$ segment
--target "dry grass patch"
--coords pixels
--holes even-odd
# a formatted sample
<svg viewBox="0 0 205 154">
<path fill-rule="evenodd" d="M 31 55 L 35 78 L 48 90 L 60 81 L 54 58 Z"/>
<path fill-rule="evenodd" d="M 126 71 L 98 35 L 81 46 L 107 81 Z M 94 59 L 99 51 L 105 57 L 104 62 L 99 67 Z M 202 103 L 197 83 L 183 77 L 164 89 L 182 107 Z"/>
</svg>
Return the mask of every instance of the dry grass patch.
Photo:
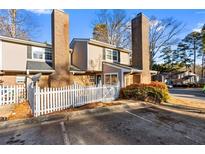
<svg viewBox="0 0 205 154">
<path fill-rule="evenodd" d="M 203 102 L 196 100 L 187 99 L 172 97 L 170 97 L 170 99 L 168 101 L 170 104 L 183 106 L 192 108 L 196 108 L 200 109 L 205 110 L 205 102 Z"/>
<path fill-rule="evenodd" d="M 13 108 L 12 112 L 8 118 L 8 120 L 12 120 L 23 119 L 32 117 L 32 115 L 30 107 L 28 102 L 22 102 L 24 103 L 15 104 L 14 108 Z"/>
<path fill-rule="evenodd" d="M 64 112 L 70 112 L 83 110 L 88 109 L 92 109 L 100 107 L 106 107 L 118 105 L 124 104 L 120 102 L 113 102 L 115 103 L 111 102 L 104 103 L 102 102 L 94 102 L 96 103 L 92 103 L 81 106 L 80 107 L 70 108 L 63 110 L 50 113 L 48 114 L 52 114 Z"/>
</svg>

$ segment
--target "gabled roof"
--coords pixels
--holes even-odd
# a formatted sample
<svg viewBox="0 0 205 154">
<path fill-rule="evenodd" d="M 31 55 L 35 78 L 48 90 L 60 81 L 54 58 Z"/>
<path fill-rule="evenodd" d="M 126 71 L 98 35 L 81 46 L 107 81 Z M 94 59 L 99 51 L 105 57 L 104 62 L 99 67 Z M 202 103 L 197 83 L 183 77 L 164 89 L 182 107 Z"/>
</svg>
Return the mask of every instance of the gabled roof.
<svg viewBox="0 0 205 154">
<path fill-rule="evenodd" d="M 123 69 L 126 73 L 126 71 L 132 73 L 141 73 L 143 70 L 138 69 L 133 67 L 132 66 L 123 64 L 117 63 L 104 62 L 102 63 L 110 66 L 115 67 L 119 69 Z M 155 74 L 158 72 L 156 71 L 150 70 L 151 73 Z"/>
<path fill-rule="evenodd" d="M 113 67 L 120 69 L 123 69 L 125 73 L 126 72 L 137 73 L 138 72 L 139 73 L 143 71 L 132 67 L 128 65 L 116 63 L 104 62 L 103 63 L 103 64 Z"/>
<path fill-rule="evenodd" d="M 107 43 L 92 39 L 88 38 L 75 38 L 71 41 L 70 46 L 70 48 L 72 48 L 75 42 L 85 42 L 96 45 L 104 47 L 113 49 L 118 50 L 124 52 L 131 53 L 131 50 L 129 49 L 118 47 L 114 45 Z"/>
</svg>

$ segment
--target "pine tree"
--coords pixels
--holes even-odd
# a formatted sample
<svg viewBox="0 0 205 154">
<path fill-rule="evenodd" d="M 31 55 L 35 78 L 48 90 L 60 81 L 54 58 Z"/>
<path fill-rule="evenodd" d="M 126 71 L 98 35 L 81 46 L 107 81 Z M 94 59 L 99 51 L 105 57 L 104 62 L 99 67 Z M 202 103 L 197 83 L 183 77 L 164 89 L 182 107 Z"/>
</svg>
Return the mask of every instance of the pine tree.
<svg viewBox="0 0 205 154">
<path fill-rule="evenodd" d="M 203 25 L 201 33 L 202 35 L 202 79 L 204 76 L 204 71 L 205 65 L 204 67 L 205 63 L 205 23 L 204 26 Z"/>
<path fill-rule="evenodd" d="M 201 47 L 201 36 L 200 32 L 192 32 L 186 36 L 182 41 L 182 49 L 186 51 L 180 55 L 184 56 L 184 60 L 187 61 L 188 64 L 190 62 L 193 63 L 193 72 L 196 73 L 196 60 L 198 55 L 199 55 Z M 191 56 L 192 58 L 192 60 L 190 60 L 190 58 Z M 185 53 L 187 54 L 189 54 L 185 56 Z M 186 56 L 188 56 L 190 57 L 188 57 Z"/>
<path fill-rule="evenodd" d="M 174 58 L 182 67 L 186 67 L 186 71 L 187 70 L 191 67 L 192 62 L 193 64 L 193 59 L 191 58 L 192 54 L 192 52 L 190 52 L 189 47 L 186 42 L 183 41 L 179 43 L 176 51 L 175 58 Z"/>
</svg>

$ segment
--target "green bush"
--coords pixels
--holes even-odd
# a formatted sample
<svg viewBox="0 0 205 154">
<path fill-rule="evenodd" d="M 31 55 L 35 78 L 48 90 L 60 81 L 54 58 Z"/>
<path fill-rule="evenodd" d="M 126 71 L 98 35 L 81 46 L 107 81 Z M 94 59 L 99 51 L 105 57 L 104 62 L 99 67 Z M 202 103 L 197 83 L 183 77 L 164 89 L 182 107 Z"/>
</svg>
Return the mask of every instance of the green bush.
<svg viewBox="0 0 205 154">
<path fill-rule="evenodd" d="M 167 102 L 166 101 L 168 100 L 169 96 L 168 88 L 167 88 L 166 84 L 158 82 L 152 82 L 154 83 L 146 84 L 133 84 L 121 89 L 120 93 L 120 97 L 126 99 L 134 99 L 151 102 L 154 103 L 161 103 L 163 101 Z"/>
</svg>

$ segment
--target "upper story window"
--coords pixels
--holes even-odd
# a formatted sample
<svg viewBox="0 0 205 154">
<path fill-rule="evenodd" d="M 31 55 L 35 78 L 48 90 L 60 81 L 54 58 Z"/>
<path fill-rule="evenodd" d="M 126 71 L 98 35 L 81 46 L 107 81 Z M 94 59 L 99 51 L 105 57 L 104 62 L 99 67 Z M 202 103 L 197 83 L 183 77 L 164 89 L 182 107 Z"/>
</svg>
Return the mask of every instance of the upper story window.
<svg viewBox="0 0 205 154">
<path fill-rule="evenodd" d="M 43 57 L 43 52 L 35 51 L 32 53 L 33 55 L 32 59 L 36 59 L 43 60 L 44 56 Z"/>
<path fill-rule="evenodd" d="M 52 53 L 50 52 L 45 52 L 45 59 L 48 60 L 52 60 Z"/>
<path fill-rule="evenodd" d="M 36 47 L 32 47 L 32 58 L 33 60 L 46 61 L 51 61 L 52 59 L 52 52 L 49 50 L 44 48 Z"/>
<path fill-rule="evenodd" d="M 118 51 L 109 49 L 106 49 L 106 60 L 113 62 L 118 62 L 119 60 Z"/>
</svg>

